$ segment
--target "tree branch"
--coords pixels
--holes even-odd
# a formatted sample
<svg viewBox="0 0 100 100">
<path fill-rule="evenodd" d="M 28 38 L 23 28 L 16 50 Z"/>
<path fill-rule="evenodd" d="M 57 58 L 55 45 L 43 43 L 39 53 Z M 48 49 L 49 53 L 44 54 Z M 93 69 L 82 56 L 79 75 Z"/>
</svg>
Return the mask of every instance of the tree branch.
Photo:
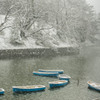
<svg viewBox="0 0 100 100">
<path fill-rule="evenodd" d="M 11 10 L 14 6 L 13 4 L 8 10 L 5 16 L 4 21 L 4 22 L 0 24 L 0 27 L 2 27 L 7 21 L 9 17 L 9 14 Z"/>
<path fill-rule="evenodd" d="M 13 26 L 9 26 L 2 28 L 0 31 L 0 32 L 7 28 L 9 28 Z"/>
</svg>

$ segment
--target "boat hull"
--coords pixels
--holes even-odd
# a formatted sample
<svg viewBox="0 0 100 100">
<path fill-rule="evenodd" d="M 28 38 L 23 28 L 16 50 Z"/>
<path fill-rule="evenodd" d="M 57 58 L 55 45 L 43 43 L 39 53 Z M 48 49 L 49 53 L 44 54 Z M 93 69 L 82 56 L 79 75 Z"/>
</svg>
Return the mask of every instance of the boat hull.
<svg viewBox="0 0 100 100">
<path fill-rule="evenodd" d="M 88 87 L 92 89 L 100 92 L 100 89 L 96 88 L 89 84 L 88 83 Z"/>
<path fill-rule="evenodd" d="M 57 77 L 58 75 L 58 73 L 48 73 L 42 72 L 44 73 L 40 72 L 42 73 L 34 72 L 32 73 L 35 75 L 43 76 L 52 77 Z"/>
<path fill-rule="evenodd" d="M 5 92 L 6 91 L 2 88 L 0 88 L 0 95 L 3 95 Z"/>
<path fill-rule="evenodd" d="M 59 77 L 59 80 L 65 80 L 69 81 L 71 79 L 69 78 L 65 78 Z"/>
<path fill-rule="evenodd" d="M 34 92 L 43 91 L 47 88 L 46 87 L 43 87 L 39 88 L 33 88 L 29 89 L 17 88 L 13 88 L 13 92 L 15 93 L 16 92 Z"/>
<path fill-rule="evenodd" d="M 61 71 L 59 70 L 60 71 L 54 70 L 44 70 L 40 69 L 37 71 L 42 72 L 47 72 L 56 73 L 63 74 L 64 72 L 62 69 Z"/>
<path fill-rule="evenodd" d="M 68 84 L 68 81 L 65 82 L 60 84 L 55 84 L 49 83 L 50 88 L 62 87 Z"/>
<path fill-rule="evenodd" d="M 0 95 L 3 95 L 4 93 L 4 91 L 2 91 L 1 90 Z"/>
</svg>

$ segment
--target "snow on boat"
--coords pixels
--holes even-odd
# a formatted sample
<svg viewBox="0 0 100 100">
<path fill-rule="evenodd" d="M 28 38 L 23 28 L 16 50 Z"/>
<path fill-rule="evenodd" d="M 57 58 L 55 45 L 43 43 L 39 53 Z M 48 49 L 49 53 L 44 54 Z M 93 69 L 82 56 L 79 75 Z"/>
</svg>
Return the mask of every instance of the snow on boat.
<svg viewBox="0 0 100 100">
<path fill-rule="evenodd" d="M 52 88 L 64 86 L 68 84 L 68 81 L 66 80 L 61 80 L 57 81 L 49 82 L 50 89 L 51 88 Z"/>
<path fill-rule="evenodd" d="M 62 74 L 58 75 L 59 80 L 68 80 L 68 82 L 71 78 L 71 77 L 65 74 Z"/>
<path fill-rule="evenodd" d="M 100 91 L 100 84 L 98 83 L 97 83 L 91 81 L 86 82 L 88 83 L 88 87 L 95 90 Z"/>
<path fill-rule="evenodd" d="M 62 70 L 48 70 L 40 69 L 37 71 L 42 72 L 49 72 L 62 74 L 65 72 Z"/>
<path fill-rule="evenodd" d="M 34 76 L 35 75 L 43 76 L 56 77 L 57 77 L 59 73 L 55 72 L 56 73 L 46 72 L 39 72 L 33 71 Z"/>
<path fill-rule="evenodd" d="M 0 95 L 3 95 L 5 91 L 3 88 L 0 88 Z"/>
<path fill-rule="evenodd" d="M 33 92 L 42 91 L 46 89 L 47 88 L 43 85 L 32 85 L 28 86 L 13 86 L 12 88 L 14 93 L 15 92 Z"/>
</svg>

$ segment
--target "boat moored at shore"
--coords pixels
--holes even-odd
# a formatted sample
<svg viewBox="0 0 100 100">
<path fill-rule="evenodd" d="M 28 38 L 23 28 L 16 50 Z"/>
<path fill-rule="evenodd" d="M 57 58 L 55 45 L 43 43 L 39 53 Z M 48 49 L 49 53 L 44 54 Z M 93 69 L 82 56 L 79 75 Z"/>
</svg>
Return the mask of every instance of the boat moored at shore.
<svg viewBox="0 0 100 100">
<path fill-rule="evenodd" d="M 55 72 L 57 73 L 45 72 L 41 72 L 33 71 L 34 76 L 35 75 L 44 76 L 53 77 L 57 77 L 59 73 Z"/>
<path fill-rule="evenodd" d="M 5 92 L 6 91 L 2 88 L 0 88 L 0 95 L 3 95 Z"/>
<path fill-rule="evenodd" d="M 88 87 L 95 90 L 100 91 L 100 84 L 95 82 L 90 81 L 86 82 L 88 83 Z"/>
<path fill-rule="evenodd" d="M 50 70 L 40 69 L 37 71 L 42 72 L 47 72 L 56 73 L 63 74 L 64 72 L 64 70 Z"/>
<path fill-rule="evenodd" d="M 68 84 L 68 81 L 66 80 L 59 80 L 57 81 L 49 82 L 50 89 L 51 88 L 61 87 L 64 86 Z"/>
<path fill-rule="evenodd" d="M 12 88 L 14 93 L 15 92 L 33 92 L 42 91 L 46 89 L 47 88 L 43 85 L 31 85 L 27 86 L 13 86 Z"/>
</svg>

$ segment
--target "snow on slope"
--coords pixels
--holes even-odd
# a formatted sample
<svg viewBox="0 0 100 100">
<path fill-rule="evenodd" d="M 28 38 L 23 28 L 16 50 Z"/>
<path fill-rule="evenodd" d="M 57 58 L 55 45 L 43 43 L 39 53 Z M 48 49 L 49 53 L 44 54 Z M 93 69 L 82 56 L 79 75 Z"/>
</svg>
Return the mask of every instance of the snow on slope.
<svg viewBox="0 0 100 100">
<path fill-rule="evenodd" d="M 15 49 L 30 48 L 44 48 L 44 46 L 36 45 L 36 42 L 35 44 L 36 40 L 31 37 L 29 37 L 25 40 L 23 40 L 24 44 L 25 45 L 17 45 L 15 46 L 10 43 L 11 32 L 11 28 L 6 28 L 0 35 L 0 49 Z M 59 47 L 64 47 L 77 46 L 76 43 L 72 44 L 68 42 L 64 43 L 63 42 L 59 42 L 59 45 L 54 45 L 52 46 L 56 48 Z M 56 29 L 52 28 L 54 29 L 45 30 L 42 32 L 49 33 L 49 35 L 53 37 L 53 35 L 56 35 Z M 9 22 L 6 23 L 6 26 L 12 25 L 14 18 L 12 17 L 10 17 Z M 0 15 L 0 25 L 4 20 L 5 16 L 4 15 Z M 46 25 L 43 26 L 48 27 L 49 25 L 46 26 Z"/>
</svg>

